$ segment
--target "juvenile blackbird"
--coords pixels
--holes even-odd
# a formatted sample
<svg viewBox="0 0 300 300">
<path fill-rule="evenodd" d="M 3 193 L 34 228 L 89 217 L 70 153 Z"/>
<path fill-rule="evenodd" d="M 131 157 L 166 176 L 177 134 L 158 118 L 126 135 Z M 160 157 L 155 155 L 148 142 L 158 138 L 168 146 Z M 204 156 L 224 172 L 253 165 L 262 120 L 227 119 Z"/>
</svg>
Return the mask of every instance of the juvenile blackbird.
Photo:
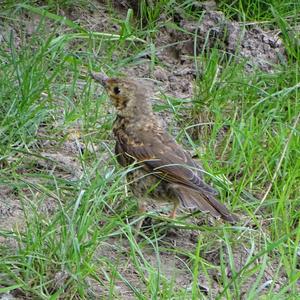
<svg viewBox="0 0 300 300">
<path fill-rule="evenodd" d="M 102 84 L 116 109 L 117 115 L 113 128 L 113 132 L 116 140 L 115 151 L 119 163 L 125 167 L 136 163 L 127 176 L 131 192 L 137 197 L 140 211 L 145 211 L 145 203 L 149 198 L 155 201 L 173 204 L 173 209 L 170 215 L 173 219 L 176 214 L 176 210 L 179 205 L 188 208 L 195 208 L 204 212 L 208 212 L 213 216 L 231 222 L 237 221 L 237 217 L 229 212 L 225 206 L 216 200 L 217 192 L 203 180 L 203 169 L 194 161 L 189 153 L 183 149 L 165 129 L 160 118 L 154 114 L 147 90 L 141 81 L 124 78 L 109 78 L 101 73 L 92 73 L 93 78 Z"/>
</svg>

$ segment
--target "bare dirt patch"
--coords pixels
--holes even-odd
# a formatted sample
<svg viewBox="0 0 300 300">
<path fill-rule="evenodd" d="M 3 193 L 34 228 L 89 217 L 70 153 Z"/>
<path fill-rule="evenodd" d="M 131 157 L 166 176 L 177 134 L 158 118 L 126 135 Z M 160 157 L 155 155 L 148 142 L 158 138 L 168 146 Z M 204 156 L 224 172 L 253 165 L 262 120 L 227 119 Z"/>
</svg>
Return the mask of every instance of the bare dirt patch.
<svg viewBox="0 0 300 300">
<path fill-rule="evenodd" d="M 251 26 L 226 19 L 223 13 L 218 11 L 211 11 L 204 9 L 202 18 L 198 21 L 185 20 L 179 13 L 176 21 L 182 31 L 166 28 L 162 31 L 160 40 L 165 45 L 179 43 L 171 51 L 171 53 L 176 53 L 181 63 L 184 64 L 185 57 L 200 53 L 204 50 L 206 51 L 212 48 L 217 48 L 225 52 L 228 56 L 232 55 L 240 59 L 245 59 L 247 62 L 247 68 L 250 70 L 255 67 L 270 72 L 274 66 L 284 60 L 285 52 L 283 44 L 277 33 L 279 32 L 265 31 L 256 25 Z M 163 59 L 168 61 L 175 56 L 169 54 L 170 48 L 166 52 L 162 54 Z M 182 44 L 177 42 L 182 40 Z"/>
</svg>

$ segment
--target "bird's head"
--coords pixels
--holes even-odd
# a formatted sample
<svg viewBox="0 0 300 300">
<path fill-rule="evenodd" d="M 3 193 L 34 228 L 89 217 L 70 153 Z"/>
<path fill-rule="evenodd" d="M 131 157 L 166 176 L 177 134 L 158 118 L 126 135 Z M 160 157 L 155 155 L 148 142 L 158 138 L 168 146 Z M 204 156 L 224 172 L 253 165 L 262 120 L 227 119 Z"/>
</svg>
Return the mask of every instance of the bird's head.
<svg viewBox="0 0 300 300">
<path fill-rule="evenodd" d="M 141 81 L 124 78 L 108 78 L 105 74 L 101 73 L 92 73 L 92 77 L 104 87 L 111 100 L 117 111 L 118 115 L 126 117 L 134 117 L 138 115 L 148 113 L 152 113 L 152 109 L 149 98 L 147 94 L 147 90 Z"/>
</svg>

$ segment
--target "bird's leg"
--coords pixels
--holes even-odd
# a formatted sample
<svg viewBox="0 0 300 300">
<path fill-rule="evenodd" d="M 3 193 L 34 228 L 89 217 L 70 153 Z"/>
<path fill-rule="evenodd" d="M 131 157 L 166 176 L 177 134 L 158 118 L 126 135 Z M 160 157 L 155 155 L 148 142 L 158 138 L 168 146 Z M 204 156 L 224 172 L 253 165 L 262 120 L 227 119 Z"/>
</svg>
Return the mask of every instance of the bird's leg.
<svg viewBox="0 0 300 300">
<path fill-rule="evenodd" d="M 179 202 L 177 201 L 175 201 L 173 207 L 173 208 L 169 216 L 171 219 L 175 219 L 176 217 L 176 212 L 178 205 L 179 207 Z"/>
<path fill-rule="evenodd" d="M 144 202 L 142 201 L 140 202 L 139 200 L 138 205 L 138 211 L 141 215 L 142 214 L 146 211 L 146 207 Z M 144 216 L 142 219 L 141 217 L 141 221 L 140 219 L 136 226 L 136 231 L 138 235 L 139 233 L 144 220 Z"/>
</svg>

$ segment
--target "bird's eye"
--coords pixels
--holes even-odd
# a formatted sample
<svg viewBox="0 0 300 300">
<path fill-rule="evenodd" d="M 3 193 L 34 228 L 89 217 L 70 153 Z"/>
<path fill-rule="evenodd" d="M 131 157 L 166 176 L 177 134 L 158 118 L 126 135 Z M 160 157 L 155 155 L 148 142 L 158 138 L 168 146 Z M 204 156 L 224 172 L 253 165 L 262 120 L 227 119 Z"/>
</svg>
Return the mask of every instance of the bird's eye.
<svg viewBox="0 0 300 300">
<path fill-rule="evenodd" d="M 116 95 L 120 93 L 121 92 L 119 87 L 115 86 L 113 89 L 113 91 Z"/>
</svg>

